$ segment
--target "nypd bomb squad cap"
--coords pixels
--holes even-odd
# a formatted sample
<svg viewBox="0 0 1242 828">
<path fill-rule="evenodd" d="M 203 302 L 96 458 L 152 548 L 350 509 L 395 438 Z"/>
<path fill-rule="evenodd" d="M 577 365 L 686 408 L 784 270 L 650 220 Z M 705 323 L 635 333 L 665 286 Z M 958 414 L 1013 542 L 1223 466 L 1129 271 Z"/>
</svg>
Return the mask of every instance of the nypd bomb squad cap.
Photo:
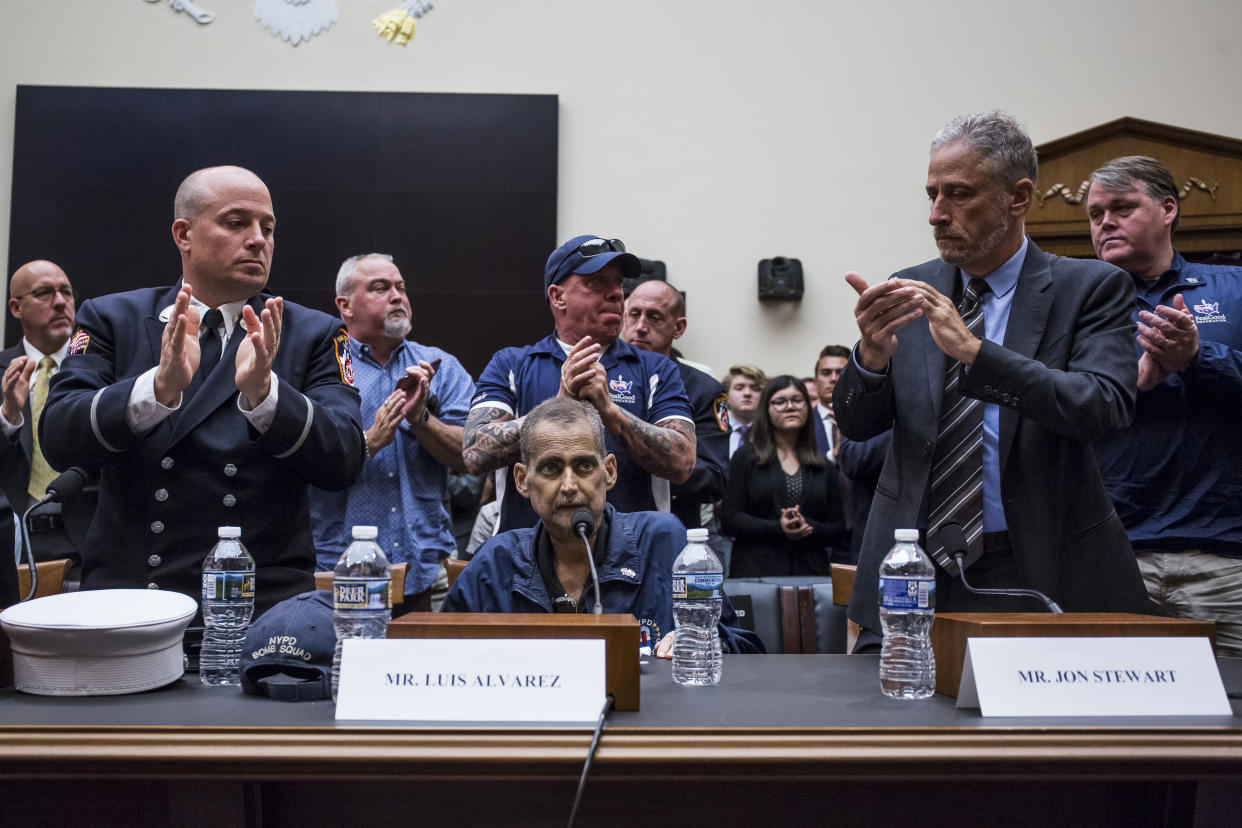
<svg viewBox="0 0 1242 828">
<path fill-rule="evenodd" d="M 328 591 L 310 591 L 284 600 L 261 615 L 249 628 L 245 637 L 239 667 L 241 686 L 245 693 L 287 701 L 331 699 L 331 675 L 336 636 L 334 627 L 332 594 Z"/>
</svg>

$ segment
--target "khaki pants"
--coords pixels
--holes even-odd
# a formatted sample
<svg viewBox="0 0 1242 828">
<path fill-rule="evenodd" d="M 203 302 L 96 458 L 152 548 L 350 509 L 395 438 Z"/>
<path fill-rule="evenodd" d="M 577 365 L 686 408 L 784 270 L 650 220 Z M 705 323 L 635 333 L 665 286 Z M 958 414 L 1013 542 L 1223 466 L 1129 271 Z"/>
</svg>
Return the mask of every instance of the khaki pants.
<svg viewBox="0 0 1242 828">
<path fill-rule="evenodd" d="M 1162 609 L 1178 617 L 1214 621 L 1216 625 L 1216 646 L 1218 655 L 1242 657 L 1242 560 L 1194 550 L 1177 552 L 1140 552 L 1136 558 L 1151 600 Z"/>
</svg>

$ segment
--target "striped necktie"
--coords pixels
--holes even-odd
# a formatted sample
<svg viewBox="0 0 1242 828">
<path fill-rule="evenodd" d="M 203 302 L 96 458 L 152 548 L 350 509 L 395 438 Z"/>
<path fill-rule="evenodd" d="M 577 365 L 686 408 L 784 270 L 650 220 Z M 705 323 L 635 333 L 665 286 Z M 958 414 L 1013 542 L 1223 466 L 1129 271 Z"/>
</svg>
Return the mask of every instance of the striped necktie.
<svg viewBox="0 0 1242 828">
<path fill-rule="evenodd" d="M 964 366 L 954 359 L 946 372 L 936 448 L 933 459 L 929 490 L 928 546 L 933 558 L 950 572 L 957 571 L 938 535 L 939 530 L 951 523 L 960 526 L 972 553 L 981 551 L 983 527 L 982 465 L 983 405 L 979 400 L 961 395 L 958 387 Z M 973 277 L 965 290 L 958 310 L 964 323 L 976 337 L 983 338 L 985 329 L 982 299 L 989 289 L 985 280 Z"/>
<path fill-rule="evenodd" d="M 32 416 L 32 452 L 27 493 L 36 500 L 45 497 L 47 486 L 56 478 L 57 473 L 48 463 L 42 451 L 38 427 L 48 395 L 50 377 L 56 365 L 53 356 L 44 356 L 39 362 L 30 384 L 30 405 Z"/>
</svg>

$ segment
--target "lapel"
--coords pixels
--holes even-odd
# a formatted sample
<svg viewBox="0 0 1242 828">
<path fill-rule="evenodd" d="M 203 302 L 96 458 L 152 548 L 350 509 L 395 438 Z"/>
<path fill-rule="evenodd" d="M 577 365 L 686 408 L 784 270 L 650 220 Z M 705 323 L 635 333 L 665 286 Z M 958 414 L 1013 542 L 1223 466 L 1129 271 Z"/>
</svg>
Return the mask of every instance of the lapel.
<svg viewBox="0 0 1242 828">
<path fill-rule="evenodd" d="M 934 424 L 938 422 L 943 399 L 945 379 L 949 359 L 939 348 L 931 336 L 929 327 L 925 319 L 921 319 L 916 329 L 919 333 L 920 338 L 916 345 L 922 349 L 926 366 L 927 388 L 929 407 L 933 414 L 930 422 Z M 932 263 L 926 282 L 942 294 L 952 299 L 957 287 L 958 267 L 941 260 Z"/>
<path fill-rule="evenodd" d="M 1048 289 L 1051 285 L 1050 260 L 1033 242 L 1028 240 L 1028 250 L 1017 282 L 1005 333 L 1004 347 L 1027 358 L 1034 358 L 1038 348 L 1044 337 L 1053 298 Z M 1012 409 L 1003 407 L 999 411 L 999 427 L 998 441 L 1000 469 L 1003 478 L 1007 456 L 1015 435 L 1018 413 Z"/>
<path fill-rule="evenodd" d="M 205 379 L 197 376 L 183 394 L 182 409 L 170 418 L 174 424 L 165 449 L 169 449 L 194 429 L 223 404 L 233 398 L 237 392 L 235 381 L 235 359 L 239 344 L 245 333 L 240 315 L 228 342 L 224 345 L 220 358 L 211 372 Z M 246 302 L 258 313 L 261 309 L 265 295 L 257 295 Z"/>
</svg>

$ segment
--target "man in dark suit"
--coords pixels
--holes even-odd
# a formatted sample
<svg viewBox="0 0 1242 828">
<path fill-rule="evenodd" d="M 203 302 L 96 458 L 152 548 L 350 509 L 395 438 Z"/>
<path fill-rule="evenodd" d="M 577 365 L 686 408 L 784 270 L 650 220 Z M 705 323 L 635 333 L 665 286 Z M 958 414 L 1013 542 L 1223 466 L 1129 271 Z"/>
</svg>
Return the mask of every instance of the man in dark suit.
<svg viewBox="0 0 1242 828">
<path fill-rule="evenodd" d="M 21 324 L 22 340 L 0 354 L 0 429 L 7 440 L 0 442 L 0 486 L 6 502 L 0 515 L 0 530 L 5 539 L 13 537 L 10 518 L 20 520 L 29 506 L 46 495 L 46 487 L 58 474 L 46 460 L 35 429 L 43 413 L 50 379 L 58 370 L 66 354 L 74 323 L 75 297 L 71 283 L 62 268 L 47 260 L 34 260 L 17 269 L 10 279 L 8 306 L 13 317 Z M 82 533 L 68 534 L 59 503 L 48 503 L 30 515 L 30 539 L 35 558 L 40 561 L 66 557 L 79 563 Z"/>
<path fill-rule="evenodd" d="M 701 507 L 718 502 L 724 493 L 728 464 L 729 427 L 727 397 L 724 387 L 710 375 L 681 359 L 673 357 L 673 342 L 684 334 L 686 328 L 685 301 L 680 291 L 664 280 L 648 280 L 638 284 L 626 299 L 622 335 L 627 343 L 642 350 L 657 352 L 674 359 L 688 395 L 693 413 L 697 441 L 695 466 L 686 482 L 671 486 L 672 512 L 689 529 L 703 526 Z"/>
<path fill-rule="evenodd" d="M 86 463 L 102 466 L 99 503 L 83 557 L 83 588 L 135 587 L 166 588 L 199 597 L 202 560 L 215 541 L 218 525 L 238 525 L 256 564 L 256 612 L 313 587 L 315 555 L 309 526 L 307 483 L 331 490 L 350 486 L 358 475 L 364 452 L 358 393 L 353 387 L 348 335 L 340 321 L 265 293 L 274 246 L 274 212 L 266 185 L 248 169 L 218 166 L 193 173 L 182 183 L 175 200 L 172 236 L 182 258 L 182 277 L 178 285 L 111 295 L 83 303 L 66 362 L 53 381 L 39 430 L 52 466 Z"/>
<path fill-rule="evenodd" d="M 1134 282 L 1121 270 L 1100 262 L 1067 259 L 1043 253 L 1024 235 L 1024 217 L 1031 204 L 1037 169 L 1035 151 L 1025 131 L 1010 116 L 997 112 L 955 118 L 933 140 L 926 187 L 940 259 L 904 271 L 872 287 L 854 272 L 845 277 L 860 295 L 855 311 L 861 338 L 835 391 L 834 411 L 845 436 L 863 441 L 893 426 L 892 447 L 877 486 L 848 615 L 863 627 L 859 649 L 879 643 L 878 568 L 897 528 L 922 528 L 928 551 L 938 562 L 937 610 L 1036 610 L 1031 599 L 980 599 L 961 588 L 954 552 L 964 553 L 972 586 L 1033 588 L 1045 592 L 1069 611 L 1148 611 L 1150 607 L 1124 529 L 1105 491 L 1090 444 L 1128 424 L 1134 412 L 1137 373 L 1132 349 Z"/>
</svg>

